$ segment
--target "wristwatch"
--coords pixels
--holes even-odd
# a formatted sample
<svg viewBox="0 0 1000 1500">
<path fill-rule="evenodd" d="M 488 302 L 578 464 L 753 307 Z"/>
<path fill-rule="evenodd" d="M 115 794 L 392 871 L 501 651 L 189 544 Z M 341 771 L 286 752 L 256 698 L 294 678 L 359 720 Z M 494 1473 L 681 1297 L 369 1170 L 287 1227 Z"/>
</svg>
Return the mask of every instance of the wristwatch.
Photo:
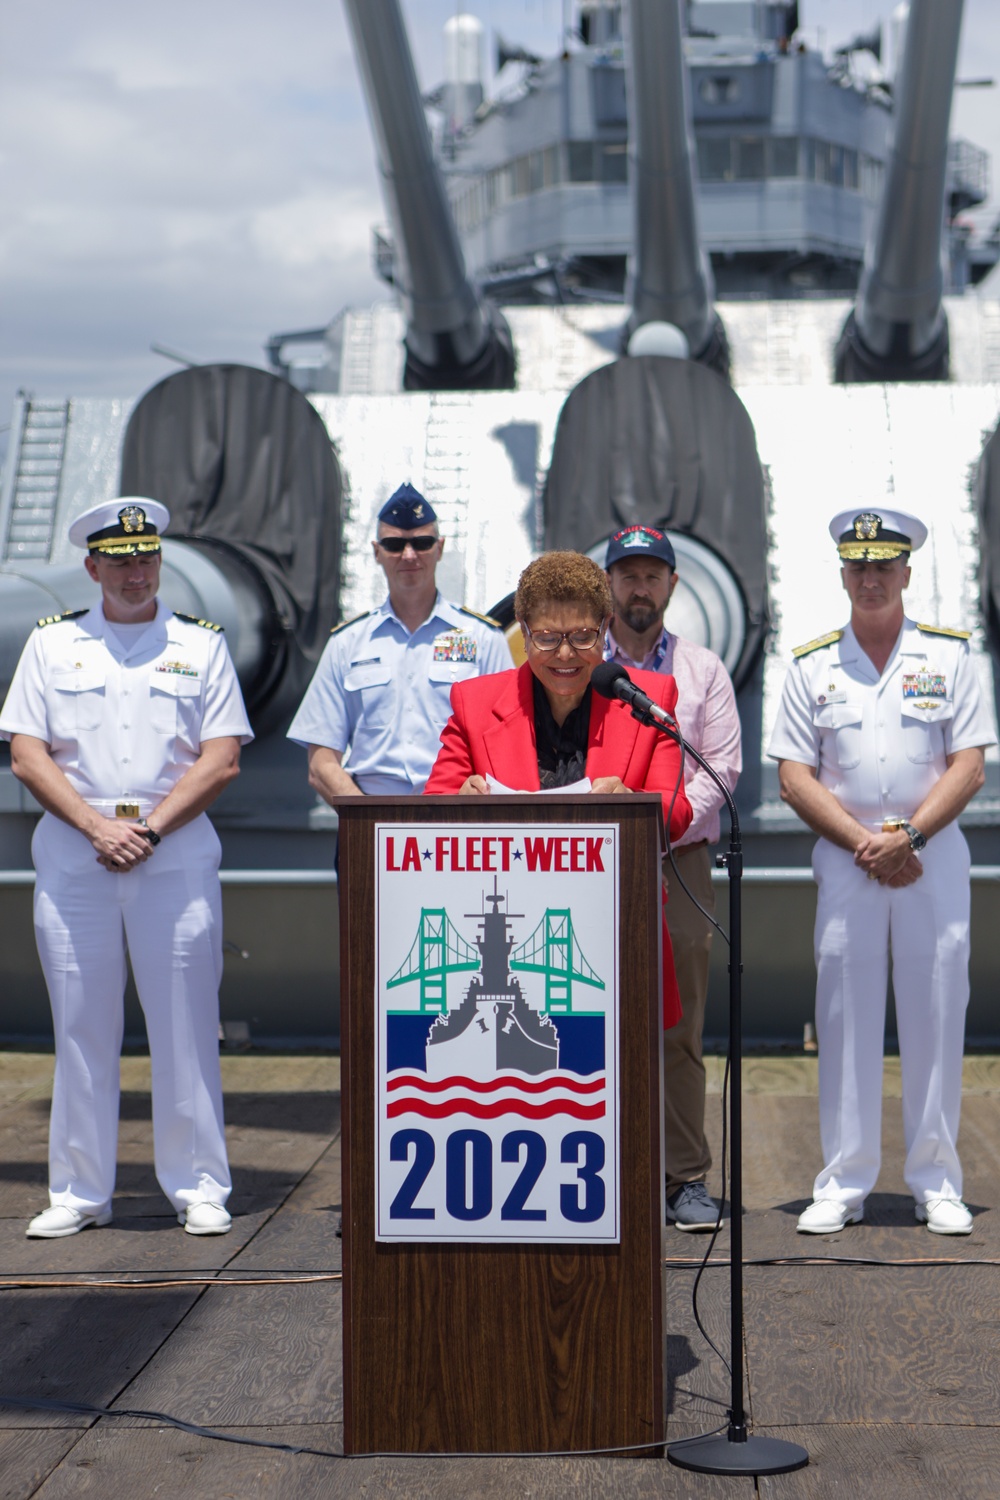
<svg viewBox="0 0 1000 1500">
<path fill-rule="evenodd" d="M 909 841 L 911 852 L 916 853 L 920 852 L 927 844 L 927 838 L 913 825 L 902 818 L 897 817 L 884 820 L 882 827 L 882 832 L 893 832 L 901 828 L 906 834 Z"/>
<path fill-rule="evenodd" d="M 145 817 L 138 818 L 138 826 L 141 828 L 144 838 L 145 836 L 154 848 L 161 843 L 161 836 L 156 831 L 149 827 Z"/>
</svg>

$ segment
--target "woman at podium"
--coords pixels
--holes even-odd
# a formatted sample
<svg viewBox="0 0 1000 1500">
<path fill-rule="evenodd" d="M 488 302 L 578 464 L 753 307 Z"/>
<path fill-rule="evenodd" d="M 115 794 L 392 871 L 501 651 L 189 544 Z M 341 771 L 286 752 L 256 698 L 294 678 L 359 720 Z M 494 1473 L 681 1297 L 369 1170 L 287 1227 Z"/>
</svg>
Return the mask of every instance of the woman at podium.
<svg viewBox="0 0 1000 1500">
<path fill-rule="evenodd" d="M 683 786 L 680 750 L 674 738 L 636 721 L 625 702 L 595 694 L 590 677 L 603 660 L 606 631 L 614 609 L 606 573 L 588 557 L 574 552 L 548 552 L 529 564 L 519 579 L 514 605 L 527 661 L 513 670 L 456 683 L 451 692 L 452 713 L 441 734 L 441 747 L 424 793 L 482 795 L 494 791 L 588 791 L 602 795 L 642 791 L 660 792 L 670 842 L 680 838 L 693 817 Z M 678 695 L 673 676 L 634 670 L 630 679 L 656 705 L 672 714 Z M 673 1025 L 681 1014 L 668 938 L 664 924 L 664 1025 Z"/>
</svg>

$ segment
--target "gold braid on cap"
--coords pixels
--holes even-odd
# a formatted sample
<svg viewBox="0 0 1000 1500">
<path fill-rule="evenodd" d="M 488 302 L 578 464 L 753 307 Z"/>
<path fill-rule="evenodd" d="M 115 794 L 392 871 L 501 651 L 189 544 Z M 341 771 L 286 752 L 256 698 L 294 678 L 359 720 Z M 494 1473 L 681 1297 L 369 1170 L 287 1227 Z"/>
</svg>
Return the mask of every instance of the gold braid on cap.
<svg viewBox="0 0 1000 1500">
<path fill-rule="evenodd" d="M 96 552 L 113 555 L 118 554 L 154 553 L 162 550 L 159 536 L 155 535 L 145 540 L 119 537 L 88 541 L 88 550 L 91 554 Z"/>
<path fill-rule="evenodd" d="M 87 539 L 88 552 L 115 555 L 160 552 L 161 544 L 155 526 L 147 522 L 146 512 L 140 506 L 131 504 L 122 507 L 118 514 L 118 523 L 93 534 Z"/>
<path fill-rule="evenodd" d="M 839 543 L 837 550 L 843 560 L 881 561 L 894 559 L 911 551 L 911 543 L 907 541 L 892 541 L 884 540 L 877 542 L 863 542 L 851 541 Z"/>
<path fill-rule="evenodd" d="M 842 535 L 837 548 L 839 556 L 845 560 L 879 561 L 892 560 L 913 549 L 910 539 L 897 532 L 883 529 L 882 517 L 874 513 L 866 512 L 854 517 L 853 530 Z"/>
</svg>

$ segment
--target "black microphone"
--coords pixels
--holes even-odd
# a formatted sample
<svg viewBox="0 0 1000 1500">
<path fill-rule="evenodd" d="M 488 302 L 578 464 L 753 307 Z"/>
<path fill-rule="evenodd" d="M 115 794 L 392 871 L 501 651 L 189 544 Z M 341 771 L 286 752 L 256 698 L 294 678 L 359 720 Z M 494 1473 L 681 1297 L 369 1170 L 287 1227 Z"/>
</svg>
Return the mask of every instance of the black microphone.
<svg viewBox="0 0 1000 1500">
<path fill-rule="evenodd" d="M 678 725 L 669 712 L 656 703 L 633 682 L 625 668 L 618 663 L 604 662 L 594 668 L 590 681 L 595 691 L 603 697 L 620 699 L 630 707 L 634 715 L 639 718 L 651 718 L 679 733 Z"/>
</svg>

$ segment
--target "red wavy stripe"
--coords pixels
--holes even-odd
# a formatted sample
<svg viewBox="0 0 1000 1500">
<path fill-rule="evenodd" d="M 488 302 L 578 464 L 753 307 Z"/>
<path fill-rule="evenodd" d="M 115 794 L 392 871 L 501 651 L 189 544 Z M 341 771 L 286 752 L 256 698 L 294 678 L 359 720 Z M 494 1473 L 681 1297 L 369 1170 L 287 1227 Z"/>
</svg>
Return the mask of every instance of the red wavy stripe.
<svg viewBox="0 0 1000 1500">
<path fill-rule="evenodd" d="M 516 1099 L 508 1099 L 487 1104 L 467 1099 L 452 1099 L 436 1104 L 420 1099 L 407 1098 L 395 1101 L 388 1106 L 387 1118 L 394 1118 L 408 1113 L 434 1119 L 463 1114 L 482 1119 L 494 1119 L 506 1114 L 518 1115 L 528 1119 L 546 1119 L 562 1113 L 582 1120 L 602 1118 L 606 1112 L 604 1102 L 586 1105 L 570 1100 L 551 1100 L 538 1104 Z"/>
<path fill-rule="evenodd" d="M 514 1089 L 526 1093 L 541 1093 L 557 1089 L 563 1089 L 579 1093 L 594 1093 L 605 1089 L 605 1079 L 603 1075 L 593 1080 L 583 1081 L 564 1075 L 533 1082 L 509 1075 L 500 1075 L 488 1080 L 477 1080 L 458 1075 L 434 1082 L 421 1075 L 408 1075 L 389 1078 L 386 1089 L 393 1091 L 406 1087 L 416 1089 L 424 1093 L 440 1093 L 452 1088 L 461 1087 L 475 1093 L 489 1093 L 504 1089 Z"/>
</svg>

